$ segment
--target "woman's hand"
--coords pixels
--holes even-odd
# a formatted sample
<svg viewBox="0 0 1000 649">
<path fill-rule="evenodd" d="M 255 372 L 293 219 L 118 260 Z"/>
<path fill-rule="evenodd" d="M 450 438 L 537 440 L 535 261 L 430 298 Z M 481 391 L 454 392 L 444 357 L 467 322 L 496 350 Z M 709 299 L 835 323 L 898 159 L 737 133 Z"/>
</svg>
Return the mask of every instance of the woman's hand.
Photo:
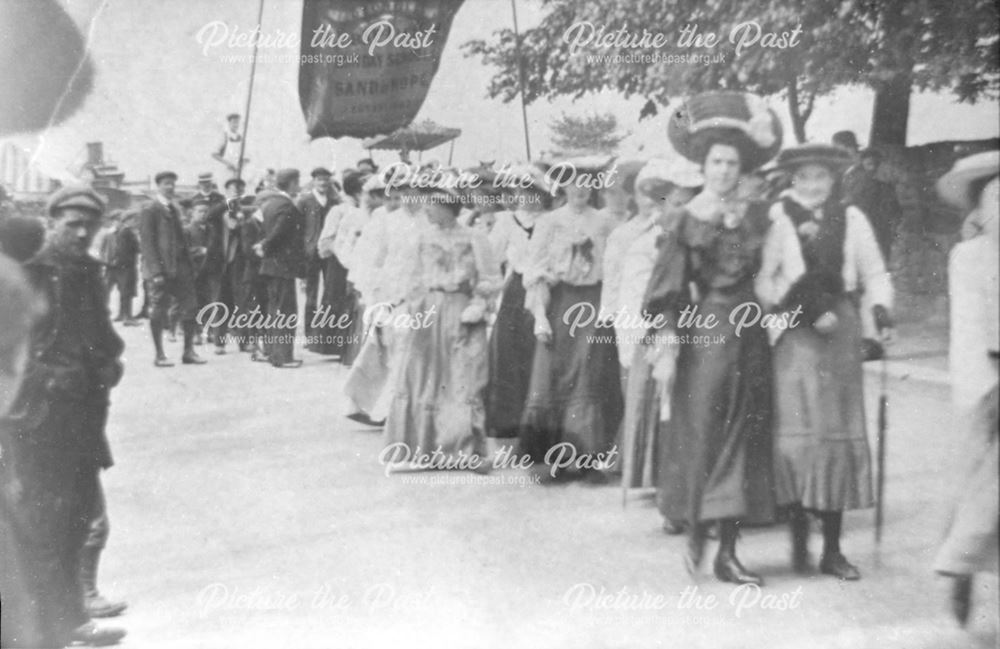
<svg viewBox="0 0 1000 649">
<path fill-rule="evenodd" d="M 534 333 L 537 341 L 548 346 L 552 343 L 552 331 L 551 327 L 546 319 L 536 319 L 534 329 Z"/>
</svg>

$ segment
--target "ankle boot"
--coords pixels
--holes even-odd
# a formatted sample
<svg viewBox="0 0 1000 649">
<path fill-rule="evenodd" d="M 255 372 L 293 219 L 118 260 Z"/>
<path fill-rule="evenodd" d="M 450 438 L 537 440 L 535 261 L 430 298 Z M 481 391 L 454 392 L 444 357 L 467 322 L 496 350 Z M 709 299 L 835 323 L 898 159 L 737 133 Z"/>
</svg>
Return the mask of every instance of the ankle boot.
<svg viewBox="0 0 1000 649">
<path fill-rule="evenodd" d="M 731 520 L 719 521 L 720 546 L 714 564 L 714 574 L 720 581 L 738 584 L 754 584 L 758 586 L 764 585 L 760 576 L 746 569 L 738 560 L 735 553 L 736 542 L 738 535 L 738 526 L 736 521 Z"/>
<path fill-rule="evenodd" d="M 800 507 L 794 506 L 789 513 L 789 526 L 792 544 L 792 565 L 793 571 L 800 574 L 808 572 L 810 568 L 810 558 L 808 548 L 808 540 L 810 528 L 808 515 Z"/>
<path fill-rule="evenodd" d="M 91 618 L 111 617 L 119 615 L 127 608 L 127 604 L 123 602 L 116 602 L 105 599 L 99 592 L 97 588 L 97 576 L 100 554 L 102 549 L 98 547 L 85 546 L 80 553 L 80 581 L 83 589 L 86 611 Z"/>
</svg>

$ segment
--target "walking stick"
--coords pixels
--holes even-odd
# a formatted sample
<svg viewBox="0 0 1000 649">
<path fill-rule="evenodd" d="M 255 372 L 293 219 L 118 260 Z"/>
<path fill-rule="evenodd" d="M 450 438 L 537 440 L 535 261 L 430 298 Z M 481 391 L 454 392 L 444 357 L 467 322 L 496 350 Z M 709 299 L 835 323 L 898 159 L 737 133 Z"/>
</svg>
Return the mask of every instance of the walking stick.
<svg viewBox="0 0 1000 649">
<path fill-rule="evenodd" d="M 883 524 L 885 475 L 885 455 L 888 407 L 887 388 L 887 361 L 884 355 L 881 361 L 880 382 L 880 390 L 878 411 L 877 451 L 876 458 L 877 467 L 876 500 L 874 535 L 876 545 L 880 544 Z"/>
</svg>

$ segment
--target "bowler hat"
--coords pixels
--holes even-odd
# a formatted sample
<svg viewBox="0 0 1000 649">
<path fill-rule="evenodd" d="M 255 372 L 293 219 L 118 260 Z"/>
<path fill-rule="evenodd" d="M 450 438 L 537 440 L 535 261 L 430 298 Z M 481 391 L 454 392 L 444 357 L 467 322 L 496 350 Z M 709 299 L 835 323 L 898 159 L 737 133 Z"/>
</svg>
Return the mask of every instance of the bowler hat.
<svg viewBox="0 0 1000 649">
<path fill-rule="evenodd" d="M 690 160 L 699 164 L 704 163 L 705 146 L 715 138 L 724 138 L 739 149 L 744 170 L 757 168 L 773 158 L 780 150 L 783 131 L 777 114 L 767 106 L 763 99 L 754 94 L 736 91 L 712 91 L 693 95 L 673 110 L 668 125 L 668 137 L 676 151 Z"/>
<path fill-rule="evenodd" d="M 105 207 L 103 199 L 92 189 L 88 187 L 63 187 L 52 194 L 48 200 L 47 211 L 50 216 L 55 216 L 58 210 L 73 207 L 90 211 L 99 216 L 103 213 Z"/>
<path fill-rule="evenodd" d="M 224 183 L 224 188 L 228 188 L 232 185 L 237 185 L 242 188 L 245 188 L 246 184 L 242 179 L 238 178 L 231 178 Z"/>
<path fill-rule="evenodd" d="M 967 210 L 974 207 L 973 203 L 977 197 L 970 196 L 970 186 L 977 181 L 1000 175 L 1000 151 L 993 150 L 976 154 L 959 159 L 952 168 L 937 181 L 936 186 L 939 196 L 946 202 L 954 206 Z"/>
<path fill-rule="evenodd" d="M 158 184 L 164 180 L 169 179 L 173 179 L 175 182 L 178 178 L 178 175 L 172 171 L 161 171 L 154 176 L 154 180 L 155 184 Z"/>
</svg>

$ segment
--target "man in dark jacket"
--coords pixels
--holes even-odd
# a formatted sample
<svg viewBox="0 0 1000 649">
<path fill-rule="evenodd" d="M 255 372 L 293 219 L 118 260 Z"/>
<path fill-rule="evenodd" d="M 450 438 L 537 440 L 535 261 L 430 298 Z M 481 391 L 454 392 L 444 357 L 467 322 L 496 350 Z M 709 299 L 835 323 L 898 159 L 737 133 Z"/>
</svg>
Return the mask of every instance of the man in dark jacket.
<svg viewBox="0 0 1000 649">
<path fill-rule="evenodd" d="M 183 213 L 174 196 L 177 174 L 168 171 L 156 174 L 157 196 L 140 212 L 140 236 L 143 276 L 149 282 L 150 296 L 150 323 L 156 356 L 154 364 L 158 367 L 169 367 L 173 365 L 167 358 L 163 350 L 162 335 L 168 324 L 170 305 L 174 303 L 184 330 L 184 350 L 181 361 L 185 364 L 201 364 L 205 362 L 193 351 L 196 328 L 197 303 L 194 281 L 194 269 L 185 240 L 182 222 Z"/>
<path fill-rule="evenodd" d="M 226 196 L 223 202 L 217 203 L 209 208 L 208 221 L 214 237 L 209 246 L 210 265 L 218 267 L 219 287 L 213 301 L 225 306 L 229 313 L 244 312 L 247 308 L 247 300 L 248 288 L 244 281 L 245 265 L 245 257 L 242 239 L 244 215 L 240 201 L 246 184 L 241 179 L 233 178 L 225 183 Z M 225 354 L 226 335 L 232 335 L 238 338 L 241 352 L 248 347 L 245 336 L 247 332 L 240 330 L 229 331 L 227 323 L 212 328 L 212 338 L 215 344 L 216 354 Z"/>
<path fill-rule="evenodd" d="M 314 320 L 318 306 L 320 278 L 329 281 L 323 274 L 324 265 L 318 254 L 318 240 L 324 226 L 327 213 L 340 201 L 331 185 L 332 173 L 326 168 L 318 167 L 312 171 L 312 186 L 311 191 L 300 196 L 297 202 L 297 206 L 303 217 L 303 226 L 305 261 L 305 290 L 304 331 L 307 337 L 312 337 L 311 324 Z"/>
<path fill-rule="evenodd" d="M 284 169 L 278 172 L 276 179 L 277 191 L 262 191 L 257 200 L 263 220 L 263 237 L 253 248 L 256 255 L 261 258 L 260 274 L 267 279 L 267 314 L 270 325 L 265 335 L 265 350 L 273 367 L 297 367 L 302 363 L 293 359 L 294 341 L 298 315 L 295 279 L 303 274 L 304 257 L 301 214 L 295 205 L 294 198 L 299 190 L 299 172 L 294 169 Z"/>
<path fill-rule="evenodd" d="M 99 472 L 113 465 L 105 430 L 110 390 L 121 380 L 123 344 L 111 325 L 99 263 L 87 254 L 101 220 L 103 202 L 91 189 L 66 188 L 55 193 L 48 202 L 52 226 L 47 244 L 23 267 L 33 287 L 45 299 L 49 311 L 33 326 L 23 384 L 8 414 L 0 423 L 5 453 L 4 506 L 9 508 L 13 532 L 23 550 L 25 586 L 37 604 L 41 630 L 46 636 L 43 646 L 61 647 L 71 642 L 95 645 L 114 644 L 126 634 L 121 629 L 100 628 L 91 623 L 85 600 L 85 583 L 95 576 L 100 547 L 90 543 L 93 522 L 106 519 Z"/>
<path fill-rule="evenodd" d="M 137 266 L 139 250 L 138 237 L 129 222 L 135 217 L 119 212 L 110 216 L 113 220 L 112 227 L 103 244 L 102 257 L 107 265 L 106 274 L 106 287 L 109 295 L 114 287 L 118 289 L 119 307 L 115 322 L 122 322 L 127 326 L 133 326 L 138 323 L 132 318 L 132 302 L 137 292 Z"/>
</svg>

